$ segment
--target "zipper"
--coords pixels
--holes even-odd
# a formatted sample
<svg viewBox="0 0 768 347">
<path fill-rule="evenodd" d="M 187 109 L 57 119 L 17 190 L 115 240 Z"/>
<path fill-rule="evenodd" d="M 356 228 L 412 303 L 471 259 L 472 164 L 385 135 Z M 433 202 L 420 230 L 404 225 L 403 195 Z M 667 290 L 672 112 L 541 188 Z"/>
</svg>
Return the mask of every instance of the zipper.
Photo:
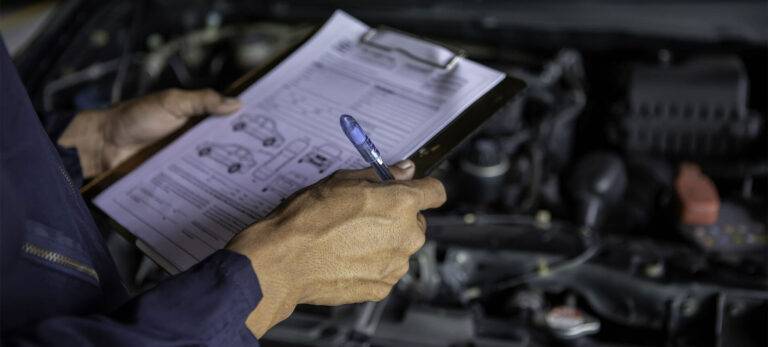
<svg viewBox="0 0 768 347">
<path fill-rule="evenodd" d="M 96 271 L 91 267 L 86 265 L 81 262 L 69 257 L 56 252 L 47 250 L 30 243 L 25 243 L 22 248 L 24 252 L 28 254 L 44 260 L 53 263 L 69 268 L 89 276 L 99 283 L 99 277 Z"/>
<path fill-rule="evenodd" d="M 59 165 L 58 167 L 59 171 L 64 177 L 70 188 L 70 192 L 73 193 L 74 193 L 75 188 L 73 183 L 69 175 L 66 170 L 63 166 Z"/>
</svg>

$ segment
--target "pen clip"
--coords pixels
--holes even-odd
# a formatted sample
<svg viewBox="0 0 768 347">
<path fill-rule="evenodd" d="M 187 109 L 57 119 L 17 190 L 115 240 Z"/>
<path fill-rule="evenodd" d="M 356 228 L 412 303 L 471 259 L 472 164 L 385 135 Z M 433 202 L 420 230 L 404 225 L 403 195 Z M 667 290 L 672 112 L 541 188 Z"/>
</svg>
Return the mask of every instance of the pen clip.
<svg viewBox="0 0 768 347">
<path fill-rule="evenodd" d="M 434 67 L 445 70 L 451 70 L 456 66 L 460 59 L 466 57 L 466 53 L 463 49 L 451 48 L 431 40 L 418 37 L 408 33 L 384 26 L 377 28 L 371 28 L 361 36 L 360 43 L 371 47 L 389 52 L 396 52 L 412 60 Z M 432 52 L 438 54 L 447 52 L 448 56 L 445 60 L 438 57 L 427 57 L 415 51 L 429 45 Z M 389 36 L 397 36 L 403 43 L 413 45 L 412 49 L 386 42 Z"/>
</svg>

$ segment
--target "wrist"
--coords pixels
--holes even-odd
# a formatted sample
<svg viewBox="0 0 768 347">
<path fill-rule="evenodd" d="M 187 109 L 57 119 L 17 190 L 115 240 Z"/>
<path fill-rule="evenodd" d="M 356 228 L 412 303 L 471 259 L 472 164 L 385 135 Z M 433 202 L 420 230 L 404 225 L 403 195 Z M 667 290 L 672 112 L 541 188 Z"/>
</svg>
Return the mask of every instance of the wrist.
<svg viewBox="0 0 768 347">
<path fill-rule="evenodd" d="M 283 281 L 278 277 L 272 276 L 272 274 L 266 267 L 256 272 L 262 293 L 262 297 L 254 310 L 249 315 L 247 319 L 246 324 L 251 331 L 257 338 L 261 338 L 270 328 L 287 318 L 294 310 L 298 302 L 295 296 L 291 291 L 290 284 Z"/>
<path fill-rule="evenodd" d="M 246 256 L 250 260 L 252 268 L 258 279 L 262 295 L 261 299 L 254 310 L 249 316 L 246 323 L 250 330 L 257 338 L 261 338 L 270 328 L 286 318 L 292 313 L 298 303 L 303 292 L 302 286 L 299 278 L 295 278 L 295 271 L 290 270 L 295 264 L 291 255 L 292 251 L 286 244 L 274 239 L 274 235 L 279 233 L 269 220 L 265 220 L 250 227 L 242 232 L 233 239 L 226 248 L 230 250 Z"/>
<path fill-rule="evenodd" d="M 90 110 L 78 113 L 64 131 L 58 140 L 58 144 L 64 147 L 73 147 L 77 149 L 79 156 L 81 168 L 85 177 L 92 177 L 104 171 L 105 168 L 103 159 L 104 135 L 104 127 L 106 123 L 106 114 L 101 111 Z"/>
</svg>

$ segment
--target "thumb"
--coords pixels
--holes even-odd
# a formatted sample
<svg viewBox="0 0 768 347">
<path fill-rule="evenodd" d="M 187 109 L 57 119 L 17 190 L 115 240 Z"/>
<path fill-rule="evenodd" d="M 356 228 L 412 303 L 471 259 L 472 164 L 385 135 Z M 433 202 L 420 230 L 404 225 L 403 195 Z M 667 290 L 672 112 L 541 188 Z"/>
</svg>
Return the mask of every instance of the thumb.
<svg viewBox="0 0 768 347">
<path fill-rule="evenodd" d="M 392 166 L 390 166 L 390 170 L 392 174 L 396 180 L 409 180 L 413 178 L 415 171 L 415 164 L 410 160 L 403 160 L 396 163 Z"/>
<path fill-rule="evenodd" d="M 162 106 L 176 118 L 187 118 L 207 114 L 227 114 L 237 111 L 241 105 L 239 100 L 235 98 L 226 97 L 211 89 L 189 90 L 172 89 L 161 93 L 160 97 Z"/>
</svg>

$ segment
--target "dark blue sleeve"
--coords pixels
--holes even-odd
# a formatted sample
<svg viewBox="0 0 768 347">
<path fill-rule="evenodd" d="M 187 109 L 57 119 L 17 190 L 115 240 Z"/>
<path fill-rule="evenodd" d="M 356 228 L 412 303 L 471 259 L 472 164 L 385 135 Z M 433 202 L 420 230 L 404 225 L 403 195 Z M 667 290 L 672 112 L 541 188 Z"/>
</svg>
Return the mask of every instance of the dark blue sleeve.
<svg viewBox="0 0 768 347">
<path fill-rule="evenodd" d="M 44 129 L 56 147 L 62 160 L 63 165 L 76 187 L 81 187 L 83 183 L 84 179 L 80 163 L 78 152 L 76 148 L 69 148 L 60 146 L 56 143 L 60 137 L 77 114 L 77 111 L 59 111 L 55 112 L 39 113 L 39 117 Z"/>
<path fill-rule="evenodd" d="M 257 278 L 248 259 L 244 256 L 230 251 L 220 250 L 187 271 L 165 281 L 153 289 L 131 300 L 110 314 L 79 317 L 59 317 L 47 319 L 12 336 L 3 336 L 3 345 L 11 346 L 255 346 L 259 343 L 245 325 L 246 319 L 256 306 L 262 296 Z"/>
<path fill-rule="evenodd" d="M 75 187 L 82 187 L 84 180 L 84 178 L 80 162 L 79 154 L 76 148 L 68 148 L 56 145 L 57 150 L 62 160 L 62 164 L 66 170 L 72 182 Z"/>
<path fill-rule="evenodd" d="M 57 144 L 58 139 L 77 114 L 74 112 L 57 112 L 42 114 L 40 118 L 43 127 L 56 147 L 62 160 L 63 165 L 76 187 L 81 187 L 83 183 L 84 179 L 80 163 L 79 154 L 76 148 L 71 148 L 63 147 Z"/>
</svg>

